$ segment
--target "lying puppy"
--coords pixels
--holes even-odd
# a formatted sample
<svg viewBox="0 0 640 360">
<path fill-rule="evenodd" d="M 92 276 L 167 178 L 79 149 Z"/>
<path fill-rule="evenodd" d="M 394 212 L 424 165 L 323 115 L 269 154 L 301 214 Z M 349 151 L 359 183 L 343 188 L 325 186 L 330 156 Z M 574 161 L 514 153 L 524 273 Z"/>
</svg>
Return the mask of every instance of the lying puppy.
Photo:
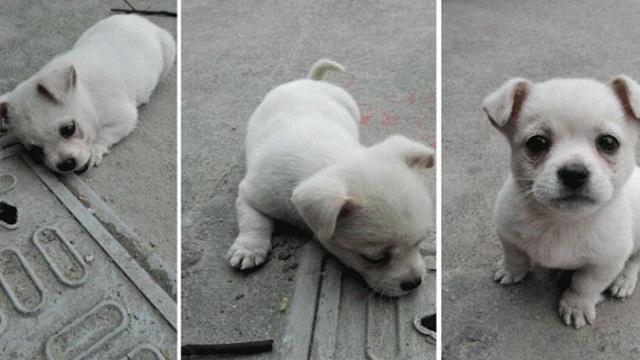
<svg viewBox="0 0 640 360">
<path fill-rule="evenodd" d="M 144 18 L 134 15 L 116 15 L 100 21 L 82 35 L 71 50 L 55 58 L 34 75 L 20 84 L 11 92 L 0 97 L 0 115 L 11 132 L 27 147 L 42 155 L 46 165 L 54 171 L 63 172 L 82 172 L 93 166 L 98 166 L 110 147 L 129 134 L 135 128 L 138 115 L 137 107 L 147 102 L 161 75 L 171 69 L 176 53 L 176 44 L 170 34 Z"/>
<path fill-rule="evenodd" d="M 635 148 L 640 130 L 640 88 L 636 82 L 621 75 L 606 85 L 590 79 L 559 79 L 537 84 L 521 79 L 512 79 L 484 100 L 484 109 L 491 122 L 507 139 L 511 148 L 511 175 L 499 193 L 496 207 L 497 229 L 504 252 L 503 267 L 495 273 L 495 280 L 505 285 L 522 281 L 532 264 L 553 268 L 575 270 L 570 287 L 562 295 L 559 305 L 559 314 L 565 323 L 579 328 L 594 321 L 596 304 L 601 300 L 601 293 L 608 288 L 614 297 L 627 297 L 633 292 L 640 267 L 640 243 L 637 239 L 640 233 L 640 172 L 635 162 Z"/>
<path fill-rule="evenodd" d="M 272 89 L 249 120 L 246 148 L 247 173 L 240 185 L 236 203 L 240 232 L 226 256 L 234 268 L 246 269 L 262 264 L 270 250 L 274 219 L 309 227 L 324 247 L 348 266 L 359 272 L 374 291 L 387 296 L 400 296 L 419 286 L 425 273 L 425 262 L 418 250 L 418 244 L 428 236 L 431 203 L 419 171 L 434 164 L 432 149 L 401 136 L 394 136 L 368 149 L 358 142 L 359 110 L 350 95 L 339 87 L 320 81 L 326 72 L 332 70 L 343 71 L 342 66 L 329 60 L 319 60 L 312 68 L 307 79 L 294 81 Z"/>
</svg>

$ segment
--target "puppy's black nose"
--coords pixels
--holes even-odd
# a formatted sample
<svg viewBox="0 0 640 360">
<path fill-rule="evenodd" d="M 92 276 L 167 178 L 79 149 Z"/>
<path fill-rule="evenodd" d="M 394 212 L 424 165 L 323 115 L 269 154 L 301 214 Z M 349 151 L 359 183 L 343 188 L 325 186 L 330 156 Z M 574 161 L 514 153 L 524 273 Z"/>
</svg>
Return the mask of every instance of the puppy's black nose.
<svg viewBox="0 0 640 360">
<path fill-rule="evenodd" d="M 72 158 L 68 158 L 61 162 L 56 165 L 57 169 L 62 172 L 66 172 L 69 171 L 74 170 L 76 166 L 76 162 L 75 158 L 71 157 Z"/>
<path fill-rule="evenodd" d="M 402 282 L 401 281 L 400 287 L 401 285 L 401 289 L 405 291 L 409 291 L 414 289 L 421 285 L 422 279 L 419 277 L 412 281 Z"/>
<path fill-rule="evenodd" d="M 572 190 L 576 190 L 582 186 L 588 181 L 590 174 L 588 170 L 584 165 L 580 164 L 570 164 L 563 167 L 558 170 L 557 175 L 561 182 L 567 187 Z"/>
</svg>

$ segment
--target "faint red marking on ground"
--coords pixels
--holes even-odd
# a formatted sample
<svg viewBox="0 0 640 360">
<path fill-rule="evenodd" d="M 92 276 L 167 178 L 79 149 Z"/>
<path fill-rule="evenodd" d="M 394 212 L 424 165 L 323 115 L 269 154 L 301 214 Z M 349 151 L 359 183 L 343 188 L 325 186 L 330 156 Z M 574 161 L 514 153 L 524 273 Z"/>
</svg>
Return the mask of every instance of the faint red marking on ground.
<svg viewBox="0 0 640 360">
<path fill-rule="evenodd" d="M 417 100 L 415 94 L 409 94 L 407 101 L 409 105 L 411 105 L 415 104 Z"/>
<path fill-rule="evenodd" d="M 372 118 L 374 116 L 370 115 L 362 115 L 359 122 L 362 125 L 367 125 Z"/>
<path fill-rule="evenodd" d="M 382 125 L 386 127 L 395 126 L 400 117 L 398 115 L 390 114 L 386 112 L 383 112 L 383 119 L 381 122 Z"/>
<path fill-rule="evenodd" d="M 360 110 L 361 111 L 361 115 L 360 119 L 359 124 L 363 125 L 367 125 L 373 117 L 373 115 L 368 114 L 369 110 L 367 109 L 369 108 L 367 103 L 358 101 L 356 104 Z"/>
<path fill-rule="evenodd" d="M 355 84 L 355 82 L 353 78 L 349 78 L 345 83 L 343 86 L 345 89 L 349 89 L 353 87 Z"/>
<path fill-rule="evenodd" d="M 425 135 L 426 139 L 434 150 L 435 149 L 437 148 L 437 138 L 435 134 L 428 133 L 426 134 Z"/>
<path fill-rule="evenodd" d="M 431 146 L 435 149 L 437 146 L 437 137 L 433 134 L 427 131 L 426 125 L 427 121 L 427 116 L 423 116 L 418 119 L 414 121 L 414 123 L 419 130 L 423 138 L 428 141 Z"/>
</svg>

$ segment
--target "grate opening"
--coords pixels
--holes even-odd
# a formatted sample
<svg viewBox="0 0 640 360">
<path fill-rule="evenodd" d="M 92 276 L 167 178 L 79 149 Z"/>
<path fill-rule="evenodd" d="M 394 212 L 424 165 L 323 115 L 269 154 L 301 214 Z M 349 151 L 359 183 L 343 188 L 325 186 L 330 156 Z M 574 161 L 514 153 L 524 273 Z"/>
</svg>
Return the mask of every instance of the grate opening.
<svg viewBox="0 0 640 360">
<path fill-rule="evenodd" d="M 422 326 L 432 331 L 436 332 L 436 325 L 437 327 L 436 318 L 436 314 L 434 314 L 423 317 L 420 322 Z"/>
<path fill-rule="evenodd" d="M 18 219 L 18 209 L 15 207 L 11 205 L 4 202 L 0 202 L 0 221 L 1 221 L 9 225 L 14 225 L 17 223 Z"/>
</svg>

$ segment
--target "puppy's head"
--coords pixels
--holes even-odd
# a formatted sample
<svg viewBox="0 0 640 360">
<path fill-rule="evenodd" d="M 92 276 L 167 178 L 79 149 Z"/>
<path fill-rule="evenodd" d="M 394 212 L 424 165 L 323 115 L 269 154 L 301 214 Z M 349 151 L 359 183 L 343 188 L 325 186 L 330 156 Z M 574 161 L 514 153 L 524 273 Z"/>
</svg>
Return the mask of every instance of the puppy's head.
<svg viewBox="0 0 640 360">
<path fill-rule="evenodd" d="M 92 116 L 92 109 L 81 105 L 88 102 L 78 88 L 77 74 L 75 68 L 70 65 L 52 70 L 44 70 L 33 77 L 17 86 L 13 91 L 0 97 L 0 114 L 3 122 L 8 128 L 32 153 L 41 158 L 48 167 L 57 172 L 85 171 L 89 166 L 90 154 L 89 145 L 92 141 L 93 130 L 87 118 Z"/>
<path fill-rule="evenodd" d="M 593 213 L 613 198 L 628 179 L 636 166 L 634 149 L 640 129 L 638 118 L 640 107 L 640 88 L 636 82 L 624 76 L 619 76 L 606 85 L 591 79 L 558 79 L 536 84 L 524 79 L 512 79 L 484 100 L 484 109 L 493 125 L 507 137 L 511 147 L 511 167 L 514 178 L 524 192 L 522 202 L 534 200 L 554 212 L 582 215 Z"/>
<path fill-rule="evenodd" d="M 386 296 L 400 296 L 416 288 L 421 284 L 425 271 L 425 263 L 417 247 L 428 236 L 431 214 L 431 203 L 419 170 L 433 166 L 433 151 L 429 148 L 400 136 L 394 136 L 354 158 L 323 170 L 300 184 L 293 192 L 292 201 L 299 213 L 324 247 L 348 266 L 359 272 L 374 291 Z"/>
</svg>

